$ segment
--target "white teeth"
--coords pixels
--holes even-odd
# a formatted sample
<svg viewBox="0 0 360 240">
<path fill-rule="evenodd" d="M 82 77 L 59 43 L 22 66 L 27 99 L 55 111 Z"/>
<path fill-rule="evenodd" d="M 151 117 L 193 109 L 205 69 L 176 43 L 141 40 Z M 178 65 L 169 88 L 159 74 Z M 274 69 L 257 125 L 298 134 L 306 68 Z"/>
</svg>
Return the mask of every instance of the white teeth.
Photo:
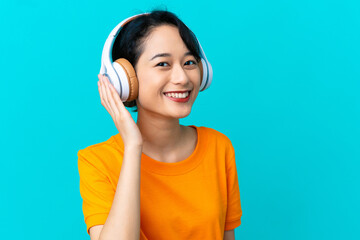
<svg viewBox="0 0 360 240">
<path fill-rule="evenodd" d="M 165 93 L 165 95 L 170 97 L 177 98 L 184 98 L 188 97 L 189 93 L 190 92 L 186 92 L 184 93 Z"/>
</svg>

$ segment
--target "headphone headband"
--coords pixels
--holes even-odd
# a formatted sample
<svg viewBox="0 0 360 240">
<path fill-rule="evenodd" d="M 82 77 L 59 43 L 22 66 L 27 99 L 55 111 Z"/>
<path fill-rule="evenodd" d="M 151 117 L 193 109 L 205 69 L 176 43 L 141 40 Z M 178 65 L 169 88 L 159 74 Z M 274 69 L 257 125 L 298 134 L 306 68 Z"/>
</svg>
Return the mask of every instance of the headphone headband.
<svg viewBox="0 0 360 240">
<path fill-rule="evenodd" d="M 113 45 L 115 40 L 121 29 L 125 24 L 138 17 L 143 15 L 150 14 L 148 13 L 141 13 L 143 14 L 138 14 L 127 18 L 119 23 L 111 32 L 108 37 L 106 41 L 102 52 L 102 56 L 101 65 L 100 74 L 102 74 L 106 73 L 106 65 L 109 66 L 111 66 L 112 65 L 111 60 L 112 62 L 112 58 L 111 54 Z"/>
</svg>

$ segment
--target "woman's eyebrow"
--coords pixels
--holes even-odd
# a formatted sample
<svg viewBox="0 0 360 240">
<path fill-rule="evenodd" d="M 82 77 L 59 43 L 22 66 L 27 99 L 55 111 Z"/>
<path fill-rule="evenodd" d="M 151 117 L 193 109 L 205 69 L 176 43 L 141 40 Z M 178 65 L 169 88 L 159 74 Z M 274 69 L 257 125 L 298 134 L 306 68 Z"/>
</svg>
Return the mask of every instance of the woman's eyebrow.
<svg viewBox="0 0 360 240">
<path fill-rule="evenodd" d="M 169 57 L 172 55 L 169 53 L 160 53 L 155 55 L 148 61 L 151 61 L 156 58 L 159 57 Z M 193 55 L 190 51 L 188 53 L 187 51 L 184 55 L 184 56 Z"/>
</svg>

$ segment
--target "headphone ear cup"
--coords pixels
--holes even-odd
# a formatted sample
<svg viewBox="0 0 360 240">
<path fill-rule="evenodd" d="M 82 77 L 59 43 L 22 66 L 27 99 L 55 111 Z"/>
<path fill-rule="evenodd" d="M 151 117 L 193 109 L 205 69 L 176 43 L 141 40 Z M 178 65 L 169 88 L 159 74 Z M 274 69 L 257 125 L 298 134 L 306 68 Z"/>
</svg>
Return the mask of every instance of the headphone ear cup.
<svg viewBox="0 0 360 240">
<path fill-rule="evenodd" d="M 127 100 L 125 101 L 131 101 L 137 99 L 138 95 L 138 81 L 135 70 L 131 64 L 128 60 L 124 58 L 120 58 L 115 61 L 117 63 L 123 68 L 126 74 L 129 88 L 129 96 Z"/>
</svg>

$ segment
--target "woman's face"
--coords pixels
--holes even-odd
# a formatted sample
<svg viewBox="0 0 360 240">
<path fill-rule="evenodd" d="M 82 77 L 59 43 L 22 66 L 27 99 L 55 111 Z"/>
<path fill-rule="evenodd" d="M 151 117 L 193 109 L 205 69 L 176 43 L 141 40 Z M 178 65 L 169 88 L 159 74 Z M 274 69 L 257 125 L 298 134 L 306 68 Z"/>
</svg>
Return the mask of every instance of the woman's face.
<svg viewBox="0 0 360 240">
<path fill-rule="evenodd" d="M 175 26 L 167 25 L 162 25 L 153 29 L 144 44 L 144 49 L 135 67 L 136 73 L 139 83 L 139 93 L 136 101 L 139 113 L 145 111 L 168 118 L 183 118 L 190 114 L 192 106 L 198 94 L 200 85 L 200 69 L 196 60 L 189 51 L 181 38 L 178 30 Z M 173 95 L 168 93 L 173 91 Z"/>
</svg>

